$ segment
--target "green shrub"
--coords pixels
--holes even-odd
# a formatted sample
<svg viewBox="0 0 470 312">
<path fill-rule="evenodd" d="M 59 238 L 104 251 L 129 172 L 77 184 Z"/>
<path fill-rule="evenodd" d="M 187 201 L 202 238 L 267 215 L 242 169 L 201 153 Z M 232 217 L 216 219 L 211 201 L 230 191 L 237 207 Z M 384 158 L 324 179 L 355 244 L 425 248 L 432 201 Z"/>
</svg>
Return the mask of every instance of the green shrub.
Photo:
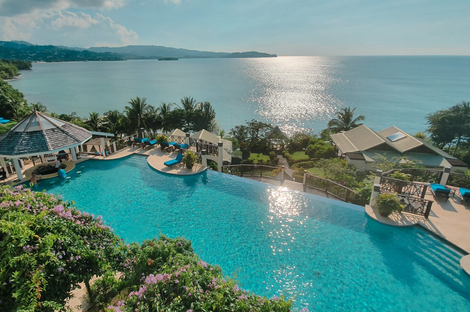
<svg viewBox="0 0 470 312">
<path fill-rule="evenodd" d="M 158 135 L 156 136 L 157 144 L 161 145 L 163 141 L 164 142 L 168 142 L 168 140 L 167 136 L 162 134 L 163 135 Z"/>
<path fill-rule="evenodd" d="M 404 207 L 400 202 L 398 198 L 395 194 L 385 193 L 381 193 L 383 194 L 379 194 L 377 201 L 377 207 L 379 211 L 380 215 L 386 217 L 392 213 L 396 211 L 401 212 L 404 208 Z"/>
<path fill-rule="evenodd" d="M 208 167 L 213 170 L 216 171 L 218 171 L 218 166 L 217 162 L 214 161 L 209 159 L 208 161 L 207 159 L 208 165 Z"/>
<path fill-rule="evenodd" d="M 273 151 L 272 150 L 269 154 L 270 161 L 269 162 L 270 165 L 274 166 L 278 165 L 279 161 L 279 158 L 278 158 L 276 153 Z"/>
<path fill-rule="evenodd" d="M 193 152 L 191 151 L 187 151 L 184 156 L 182 160 L 182 163 L 185 164 L 188 169 L 192 169 L 192 168 L 197 161 L 198 159 L 197 155 Z"/>
<path fill-rule="evenodd" d="M 131 244 L 130 248 L 134 264 L 126 271 L 120 286 L 123 291 L 105 311 L 235 311 L 290 311 L 291 302 L 280 298 L 267 299 L 242 290 L 233 279 L 224 278 L 220 267 L 210 265 L 199 259 L 192 249 L 190 242 L 182 238 L 171 239 L 162 235 L 159 239 L 145 240 L 140 247 L 138 244 Z"/>
<path fill-rule="evenodd" d="M 325 143 L 324 141 L 318 140 L 317 139 L 317 143 L 312 145 L 309 145 L 305 151 L 305 154 L 312 158 L 321 159 L 319 158 L 328 159 L 336 157 L 336 153 L 334 148 L 333 145 Z"/>
<path fill-rule="evenodd" d="M 14 189 L 0 187 L 0 264 L 0 311 L 30 311 L 57 310 L 61 308 L 77 283 L 85 282 L 89 287 L 89 281 L 93 275 L 101 275 L 109 269 L 118 269 L 123 261 L 121 240 L 107 227 L 103 225 L 101 219 L 87 213 L 82 213 L 69 203 L 49 194 L 24 189 L 21 185 Z"/>
<path fill-rule="evenodd" d="M 411 176 L 410 174 L 406 174 L 400 171 L 394 171 L 393 174 L 390 175 L 391 178 L 407 181 L 410 181 Z"/>
<path fill-rule="evenodd" d="M 314 161 L 301 161 L 293 164 L 292 169 L 297 170 L 304 169 L 308 169 L 314 167 L 315 165 Z"/>
</svg>

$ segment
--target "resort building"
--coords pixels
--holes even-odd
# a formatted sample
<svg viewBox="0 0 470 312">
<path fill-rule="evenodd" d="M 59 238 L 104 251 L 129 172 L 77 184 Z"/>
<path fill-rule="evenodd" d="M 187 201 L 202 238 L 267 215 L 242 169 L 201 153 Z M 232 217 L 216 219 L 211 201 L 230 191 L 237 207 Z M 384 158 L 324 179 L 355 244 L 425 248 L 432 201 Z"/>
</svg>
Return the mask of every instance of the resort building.
<svg viewBox="0 0 470 312">
<path fill-rule="evenodd" d="M 378 132 L 371 129 L 364 125 L 361 125 L 351 130 L 336 134 L 331 134 L 331 139 L 337 150 L 339 155 L 345 158 L 348 163 L 359 169 L 373 170 L 377 154 L 385 156 L 390 160 L 396 157 L 400 158 L 405 157 L 404 161 L 408 160 L 417 162 L 427 167 L 434 168 L 451 168 L 452 171 L 463 171 L 468 169 L 468 165 L 451 155 L 435 147 L 424 140 L 415 137 L 393 126 Z"/>
</svg>

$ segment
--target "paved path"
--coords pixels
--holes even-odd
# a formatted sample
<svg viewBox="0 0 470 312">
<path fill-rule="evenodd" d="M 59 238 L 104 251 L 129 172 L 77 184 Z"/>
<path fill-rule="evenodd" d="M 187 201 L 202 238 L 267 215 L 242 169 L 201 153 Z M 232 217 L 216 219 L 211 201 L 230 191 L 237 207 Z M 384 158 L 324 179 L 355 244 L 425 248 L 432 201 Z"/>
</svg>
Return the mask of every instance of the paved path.
<svg viewBox="0 0 470 312">
<path fill-rule="evenodd" d="M 281 155 L 277 155 L 277 156 L 279 160 L 278 165 L 283 166 L 284 166 L 284 170 L 285 174 L 287 174 L 289 178 L 285 177 L 286 178 L 290 180 L 293 180 L 293 176 L 294 170 L 290 168 L 290 167 L 286 159 Z"/>
</svg>

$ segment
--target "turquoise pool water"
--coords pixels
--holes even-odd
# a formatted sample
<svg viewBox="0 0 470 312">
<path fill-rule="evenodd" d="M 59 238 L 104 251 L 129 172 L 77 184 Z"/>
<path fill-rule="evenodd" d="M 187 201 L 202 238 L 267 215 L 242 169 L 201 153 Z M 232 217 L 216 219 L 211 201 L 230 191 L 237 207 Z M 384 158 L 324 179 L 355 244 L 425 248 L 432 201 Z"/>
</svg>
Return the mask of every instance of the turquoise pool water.
<svg viewBox="0 0 470 312">
<path fill-rule="evenodd" d="M 211 171 L 197 176 L 179 177 L 160 174 L 149 167 L 144 156 L 132 156 L 121 160 L 84 162 L 69 174 L 71 180 L 68 184 L 58 180 L 52 186 L 49 180 L 42 181 L 39 187 L 55 194 L 62 194 L 66 200 L 74 200 L 80 209 L 99 215 L 127 242 L 140 241 L 162 233 L 170 237 L 183 236 L 191 240 L 195 250 L 204 261 L 221 266 L 226 274 L 236 277 L 244 288 L 269 297 L 282 294 L 293 299 L 297 310 L 307 306 L 310 311 L 470 311 L 470 278 L 458 267 L 462 253 L 418 227 L 400 229 L 381 225 L 367 218 L 362 207 L 346 204 Z M 77 169 L 83 171 L 80 176 L 76 174 Z"/>
</svg>

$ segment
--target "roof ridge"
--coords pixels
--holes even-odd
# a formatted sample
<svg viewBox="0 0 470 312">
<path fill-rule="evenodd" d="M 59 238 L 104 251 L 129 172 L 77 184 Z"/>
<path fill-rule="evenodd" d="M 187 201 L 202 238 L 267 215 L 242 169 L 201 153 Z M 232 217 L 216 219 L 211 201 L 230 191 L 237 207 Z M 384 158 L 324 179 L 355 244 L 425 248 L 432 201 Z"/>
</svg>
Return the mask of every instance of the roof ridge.
<svg viewBox="0 0 470 312">
<path fill-rule="evenodd" d="M 356 151 L 360 151 L 357 147 L 357 146 L 353 144 L 351 140 L 349 140 L 349 139 L 344 133 L 343 131 L 342 133 L 340 133 L 356 150 Z"/>
</svg>

